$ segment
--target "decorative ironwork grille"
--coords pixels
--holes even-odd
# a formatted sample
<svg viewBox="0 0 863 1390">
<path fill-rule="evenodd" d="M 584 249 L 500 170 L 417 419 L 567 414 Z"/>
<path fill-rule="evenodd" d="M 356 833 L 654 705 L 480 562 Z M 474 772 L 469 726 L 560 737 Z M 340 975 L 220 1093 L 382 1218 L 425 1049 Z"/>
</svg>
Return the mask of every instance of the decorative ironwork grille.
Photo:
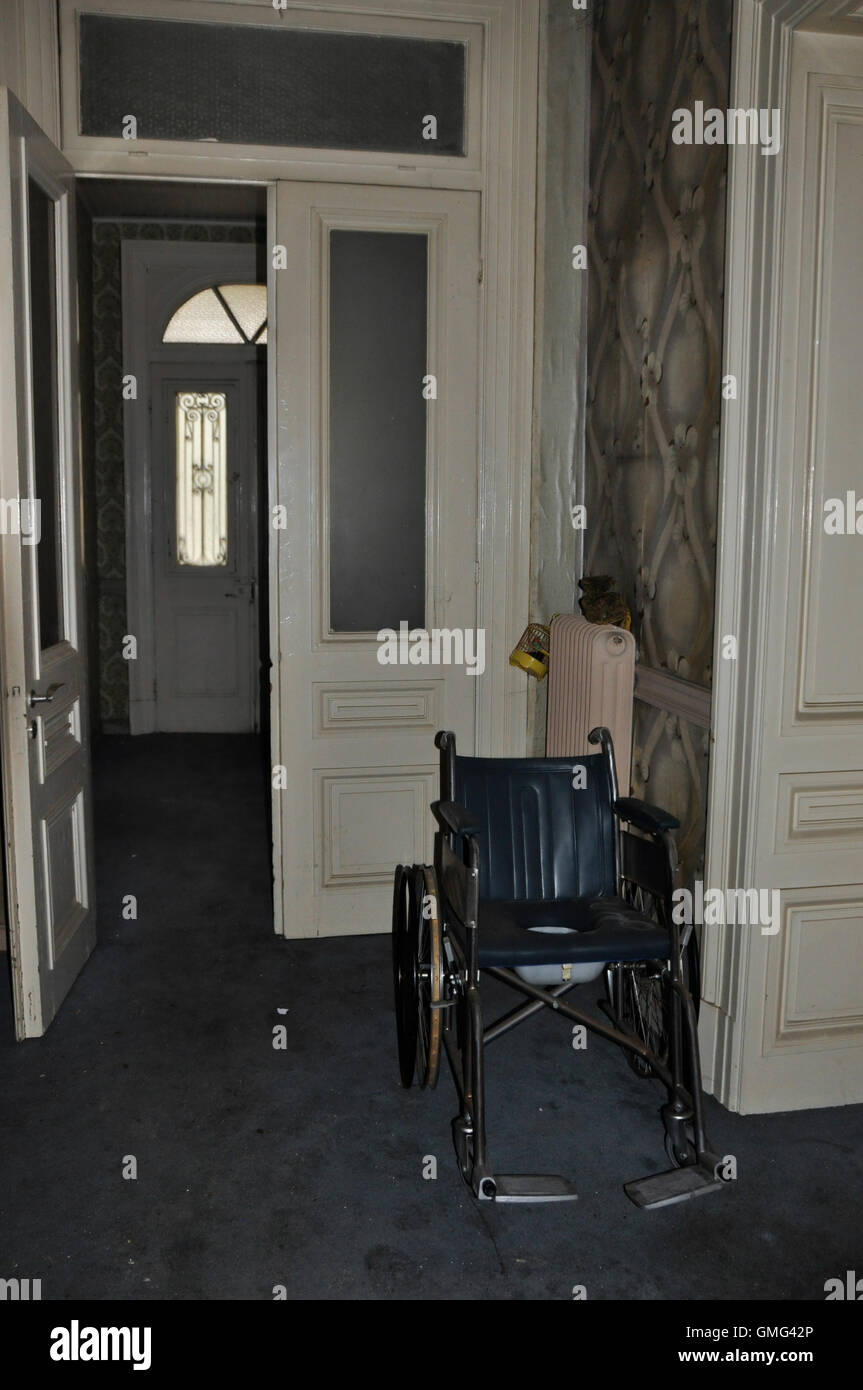
<svg viewBox="0 0 863 1390">
<path fill-rule="evenodd" d="M 207 566 L 225 566 L 228 560 L 226 398 L 224 392 L 202 392 L 180 391 L 175 396 L 176 444 L 177 561 L 182 565 Z"/>
</svg>

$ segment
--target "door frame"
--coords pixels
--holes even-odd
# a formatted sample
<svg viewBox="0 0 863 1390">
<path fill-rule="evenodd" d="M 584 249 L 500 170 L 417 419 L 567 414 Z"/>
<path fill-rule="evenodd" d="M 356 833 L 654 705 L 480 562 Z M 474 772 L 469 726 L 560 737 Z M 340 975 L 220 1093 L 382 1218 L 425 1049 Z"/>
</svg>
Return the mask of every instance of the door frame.
<svg viewBox="0 0 863 1390">
<path fill-rule="evenodd" d="M 162 362 L 182 368 L 186 357 L 197 369 L 211 353 L 213 370 L 219 370 L 220 350 L 197 345 L 169 344 L 158 350 L 151 335 L 154 317 L 169 314 L 195 292 L 217 282 L 257 282 L 257 243 L 207 243 L 180 241 L 125 240 L 122 244 L 122 315 L 123 373 L 136 377 L 137 399 L 124 402 L 125 535 L 126 559 L 126 630 L 137 638 L 137 657 L 129 663 L 129 719 L 131 735 L 146 734 L 156 731 L 155 605 L 153 539 L 153 475 L 151 455 L 151 367 Z M 154 306 L 149 297 L 148 276 L 153 272 L 171 276 L 171 287 Z M 257 361 L 256 348 L 231 347 L 231 361 Z M 134 325 L 145 325 L 144 334 Z M 263 512 L 259 498 L 258 517 Z"/>
<path fill-rule="evenodd" d="M 760 752 L 766 702 L 774 685 L 767 667 L 767 606 L 762 602 L 773 558 L 775 499 L 782 484 L 777 413 L 784 223 L 782 218 L 788 175 L 785 133 L 790 97 L 792 32 L 822 6 L 822 0 L 736 0 L 729 107 L 780 109 L 784 142 L 776 157 L 763 157 L 757 145 L 739 144 L 729 148 L 723 374 L 737 377 L 738 400 L 723 400 L 720 439 L 716 596 L 714 633 L 712 743 L 707 815 L 705 883 L 741 887 L 756 882 L 754 862 L 759 811 Z M 702 944 L 702 999 L 700 1029 L 705 1088 L 733 1111 L 741 1108 L 744 1033 L 755 952 L 762 949 L 751 933 L 726 926 L 704 926 Z M 737 660 L 723 659 L 723 636 L 737 637 Z"/>
<path fill-rule="evenodd" d="M 468 157 L 386 158 L 361 151 L 281 149 L 81 137 L 77 131 L 77 41 L 74 18 L 79 0 L 60 0 L 64 102 L 63 149 L 78 176 L 268 183 L 277 179 L 480 190 L 482 197 L 481 377 L 479 515 L 482 520 L 478 541 L 480 625 L 486 628 L 486 647 L 499 655 L 478 685 L 477 752 L 518 755 L 526 749 L 527 683 L 503 658 L 528 621 L 530 498 L 534 442 L 532 437 L 539 44 L 543 7 L 534 0 L 450 0 L 442 14 L 440 0 L 342 0 L 317 6 L 307 0 L 289 0 L 277 11 L 241 1 L 197 0 L 188 6 L 188 18 L 226 22 L 311 23 L 357 32 L 380 31 L 457 40 L 468 44 Z M 92 0 L 87 10 L 118 14 L 136 12 L 139 0 Z M 172 13 L 171 0 L 158 0 L 147 9 L 151 16 Z"/>
<path fill-rule="evenodd" d="M 85 139 L 77 133 L 78 74 L 74 16 L 77 0 L 60 0 L 61 62 L 64 95 L 63 150 L 78 176 L 268 183 L 268 228 L 273 228 L 275 179 L 478 190 L 481 194 L 480 390 L 477 567 L 478 626 L 485 628 L 487 650 L 495 655 L 477 685 L 476 753 L 520 756 L 526 752 L 528 694 L 523 674 L 510 667 L 505 656 L 529 619 L 530 506 L 535 446 L 533 435 L 536 203 L 540 32 L 545 8 L 534 0 L 450 0 L 442 15 L 439 0 L 342 0 L 322 6 L 286 0 L 287 18 L 302 23 L 311 16 L 347 30 L 411 33 L 468 42 L 468 158 L 383 159 L 368 152 L 254 149 L 191 143 Z M 278 546 L 269 545 L 272 763 L 280 764 L 282 689 L 278 658 Z M 262 23 L 286 12 L 219 0 L 196 0 L 188 18 Z M 281 795 L 272 792 L 274 931 L 283 935 Z M 276 342 L 270 337 L 268 357 L 268 506 L 277 495 L 277 444 L 274 428 Z M 88 8 L 107 13 L 135 12 L 136 0 L 94 0 Z M 159 14 L 171 9 L 159 0 Z"/>
</svg>

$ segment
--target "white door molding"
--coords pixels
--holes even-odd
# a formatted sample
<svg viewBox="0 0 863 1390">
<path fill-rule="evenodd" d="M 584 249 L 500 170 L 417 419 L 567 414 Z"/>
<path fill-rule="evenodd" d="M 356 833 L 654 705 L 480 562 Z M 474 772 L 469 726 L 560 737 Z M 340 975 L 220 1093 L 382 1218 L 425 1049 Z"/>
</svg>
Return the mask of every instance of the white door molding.
<svg viewBox="0 0 863 1390">
<path fill-rule="evenodd" d="M 488 5 L 487 48 L 487 120 L 482 222 L 483 292 L 481 307 L 480 377 L 479 563 L 478 624 L 486 630 L 486 651 L 492 654 L 484 677 L 478 683 L 476 750 L 478 755 L 522 756 L 527 750 L 527 683 L 522 673 L 508 664 L 508 654 L 529 619 L 529 552 L 534 352 L 534 301 L 536 213 L 537 109 L 540 7 L 532 1 Z"/>
<path fill-rule="evenodd" d="M 785 199 L 788 173 L 785 140 L 789 113 L 792 34 L 819 7 L 821 0 L 736 0 L 729 107 L 780 109 L 784 145 L 775 157 L 764 157 L 756 145 L 734 145 L 729 152 L 723 374 L 737 377 L 738 399 L 722 402 L 713 699 L 713 736 L 708 803 L 705 881 L 713 886 L 742 887 L 756 883 L 756 833 L 759 815 L 761 753 L 766 701 L 778 692 L 767 668 L 767 590 L 773 557 L 778 457 L 777 411 Z M 751 979 L 752 929 L 705 927 L 703 939 L 701 1036 L 706 1087 L 733 1111 L 740 1108 L 744 1022 Z M 737 660 L 723 659 L 723 636 L 737 637 Z"/>
<path fill-rule="evenodd" d="M 129 662 L 129 713 L 131 734 L 145 734 L 156 730 L 155 610 L 152 541 L 153 515 L 153 489 L 150 422 L 151 368 L 156 362 L 199 367 L 208 351 L 199 345 L 161 344 L 161 333 L 171 312 L 198 290 L 217 282 L 256 282 L 256 244 L 128 241 L 122 242 L 122 304 L 123 374 L 135 376 L 137 399 L 124 401 L 125 526 L 126 542 L 126 631 L 137 639 L 137 659 Z M 230 348 L 233 363 L 244 354 L 254 362 L 256 349 Z M 217 351 L 209 348 L 213 361 L 217 365 Z"/>
<path fill-rule="evenodd" d="M 76 0 L 60 0 L 64 148 L 76 173 L 157 179 L 165 177 L 258 182 L 293 179 L 480 190 L 482 197 L 481 232 L 482 268 L 478 512 L 479 625 L 485 628 L 489 659 L 486 674 L 478 683 L 477 752 L 522 755 L 526 745 L 527 695 L 525 678 L 507 664 L 508 651 L 528 620 L 530 496 L 531 475 L 539 29 L 542 10 L 535 0 L 362 0 L 327 0 L 316 6 L 288 0 L 289 20 L 301 22 L 324 15 L 329 24 L 457 39 L 468 42 L 468 159 L 382 161 L 360 151 L 245 150 L 196 142 L 169 148 L 170 142 L 102 141 L 103 150 L 87 149 L 77 135 Z M 188 18 L 275 22 L 269 5 L 196 0 L 183 8 Z M 271 697 L 273 762 L 280 763 L 278 644 L 271 626 L 274 665 Z M 88 9 L 133 13 L 141 0 L 93 0 Z M 281 884 L 279 797 L 274 797 L 274 877 Z M 271 424 L 269 447 L 270 496 L 275 496 L 275 440 Z M 153 0 L 146 13 L 175 13 L 174 4 Z M 271 370 L 269 417 L 273 422 L 278 381 Z M 139 694 L 146 704 L 145 673 L 140 667 L 134 672 Z M 271 546 L 271 594 L 278 581 L 276 548 Z M 281 899 L 277 890 L 275 930 L 281 931 Z M 146 728 L 146 710 L 142 708 L 132 727 Z M 271 337 L 269 359 L 275 363 L 277 346 Z"/>
<path fill-rule="evenodd" d="M 183 0 L 180 16 L 176 0 L 72 0 L 59 0 L 63 150 L 77 172 L 104 175 L 138 173 L 145 162 L 147 175 L 268 182 L 274 179 L 412 185 L 459 189 L 479 189 L 494 133 L 487 128 L 491 110 L 489 51 L 496 46 L 497 34 L 536 8 L 536 0 L 453 0 L 444 6 L 437 0 L 287 0 L 277 9 L 266 0 Z M 118 130 L 116 138 L 80 134 L 79 17 L 81 11 L 109 16 L 266 27 L 278 32 L 291 27 L 309 30 L 410 37 L 465 45 L 465 149 L 463 155 L 412 154 L 336 149 L 173 140 L 124 140 Z"/>
<path fill-rule="evenodd" d="M 258 180 L 272 177 L 410 186 L 479 188 L 482 192 L 481 398 L 477 559 L 479 567 L 479 625 L 485 628 L 487 650 L 492 654 L 485 677 L 478 682 L 477 753 L 518 756 L 526 750 L 527 695 L 525 679 L 504 660 L 529 618 L 529 547 L 534 349 L 534 283 L 539 29 L 541 10 L 534 0 L 451 0 L 443 14 L 437 0 L 342 0 L 320 7 L 346 16 L 399 14 L 408 33 L 419 19 L 439 21 L 442 37 L 448 23 L 481 26 L 483 62 L 479 85 L 482 109 L 479 169 L 460 173 L 425 165 L 381 168 L 361 153 L 340 155 L 341 162 L 296 160 L 282 150 L 268 167 L 236 156 L 228 149 L 187 145 L 182 169 L 155 148 L 144 162 L 139 142 L 127 142 L 98 170 L 140 177 L 146 161 L 148 179 L 179 172 L 200 179 Z M 69 159 L 78 172 L 94 172 L 93 165 L 74 148 L 68 148 Z M 274 750 L 278 731 L 278 675 L 274 668 L 272 715 Z M 144 668 L 135 673 L 138 692 L 146 703 Z M 197 8 L 222 11 L 227 17 L 228 7 L 211 0 Z M 270 381 L 270 419 L 272 423 L 277 383 Z M 275 492 L 275 463 L 270 452 L 270 495 Z M 270 337 L 270 361 L 275 361 L 277 345 Z M 106 0 L 96 8 L 119 8 Z M 290 11 L 303 8 L 291 0 Z"/>
</svg>

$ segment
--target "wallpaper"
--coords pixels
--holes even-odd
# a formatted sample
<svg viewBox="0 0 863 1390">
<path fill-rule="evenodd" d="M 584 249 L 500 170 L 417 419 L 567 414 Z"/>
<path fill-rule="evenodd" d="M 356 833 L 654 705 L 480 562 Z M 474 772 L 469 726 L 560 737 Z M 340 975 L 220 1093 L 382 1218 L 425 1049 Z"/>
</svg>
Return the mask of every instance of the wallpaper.
<svg viewBox="0 0 863 1390">
<path fill-rule="evenodd" d="M 128 732 L 128 663 L 122 658 L 122 639 L 126 632 L 125 508 L 122 372 L 121 242 L 126 239 L 254 242 L 257 232 L 251 225 L 162 222 L 95 221 L 93 225 L 93 373 L 95 388 L 94 436 L 94 477 L 96 520 L 96 582 L 98 617 L 98 659 L 99 721 L 103 732 Z"/>
<path fill-rule="evenodd" d="M 728 105 L 732 0 L 596 0 L 591 83 L 588 333 L 585 574 L 611 574 L 631 607 L 640 663 L 706 687 L 711 685 L 725 235 L 726 145 L 674 145 L 671 136 L 673 110 L 699 102 L 724 109 Z M 708 744 L 706 733 L 657 709 L 636 703 L 634 766 L 635 793 L 665 804 L 682 819 L 681 858 L 688 878 L 698 874 L 702 862 Z"/>
</svg>

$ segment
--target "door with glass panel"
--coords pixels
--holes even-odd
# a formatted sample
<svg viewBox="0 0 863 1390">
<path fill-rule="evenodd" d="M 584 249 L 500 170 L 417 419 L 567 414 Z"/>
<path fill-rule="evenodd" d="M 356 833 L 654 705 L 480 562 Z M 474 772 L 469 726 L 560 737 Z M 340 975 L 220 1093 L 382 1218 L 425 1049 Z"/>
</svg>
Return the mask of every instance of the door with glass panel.
<svg viewBox="0 0 863 1390">
<path fill-rule="evenodd" d="M 74 180 L 66 162 L 11 94 L 0 88 L 0 320 L 0 484 L 2 491 L 0 550 L 0 604 L 3 708 L 2 741 L 4 848 L 16 1033 L 19 1038 L 43 1033 L 94 946 L 95 934 L 82 528 L 78 443 L 76 286 L 74 276 Z"/>
<path fill-rule="evenodd" d="M 427 190 L 279 183 L 271 203 L 271 297 L 277 329 L 271 384 L 277 465 L 272 510 L 271 647 L 279 662 L 279 698 L 273 710 L 274 833 L 282 853 L 276 884 L 276 920 L 289 937 L 389 931 L 393 865 L 428 859 L 431 852 L 431 803 L 437 786 L 436 729 L 454 728 L 462 751 L 473 749 L 477 687 L 485 667 L 484 634 L 477 632 L 479 194 Z"/>
<path fill-rule="evenodd" d="M 250 732 L 258 728 L 257 509 L 257 364 L 240 361 L 231 369 L 224 357 L 207 368 L 159 364 L 151 368 L 154 502 L 153 515 L 155 683 L 156 729 L 168 732 Z"/>
</svg>

